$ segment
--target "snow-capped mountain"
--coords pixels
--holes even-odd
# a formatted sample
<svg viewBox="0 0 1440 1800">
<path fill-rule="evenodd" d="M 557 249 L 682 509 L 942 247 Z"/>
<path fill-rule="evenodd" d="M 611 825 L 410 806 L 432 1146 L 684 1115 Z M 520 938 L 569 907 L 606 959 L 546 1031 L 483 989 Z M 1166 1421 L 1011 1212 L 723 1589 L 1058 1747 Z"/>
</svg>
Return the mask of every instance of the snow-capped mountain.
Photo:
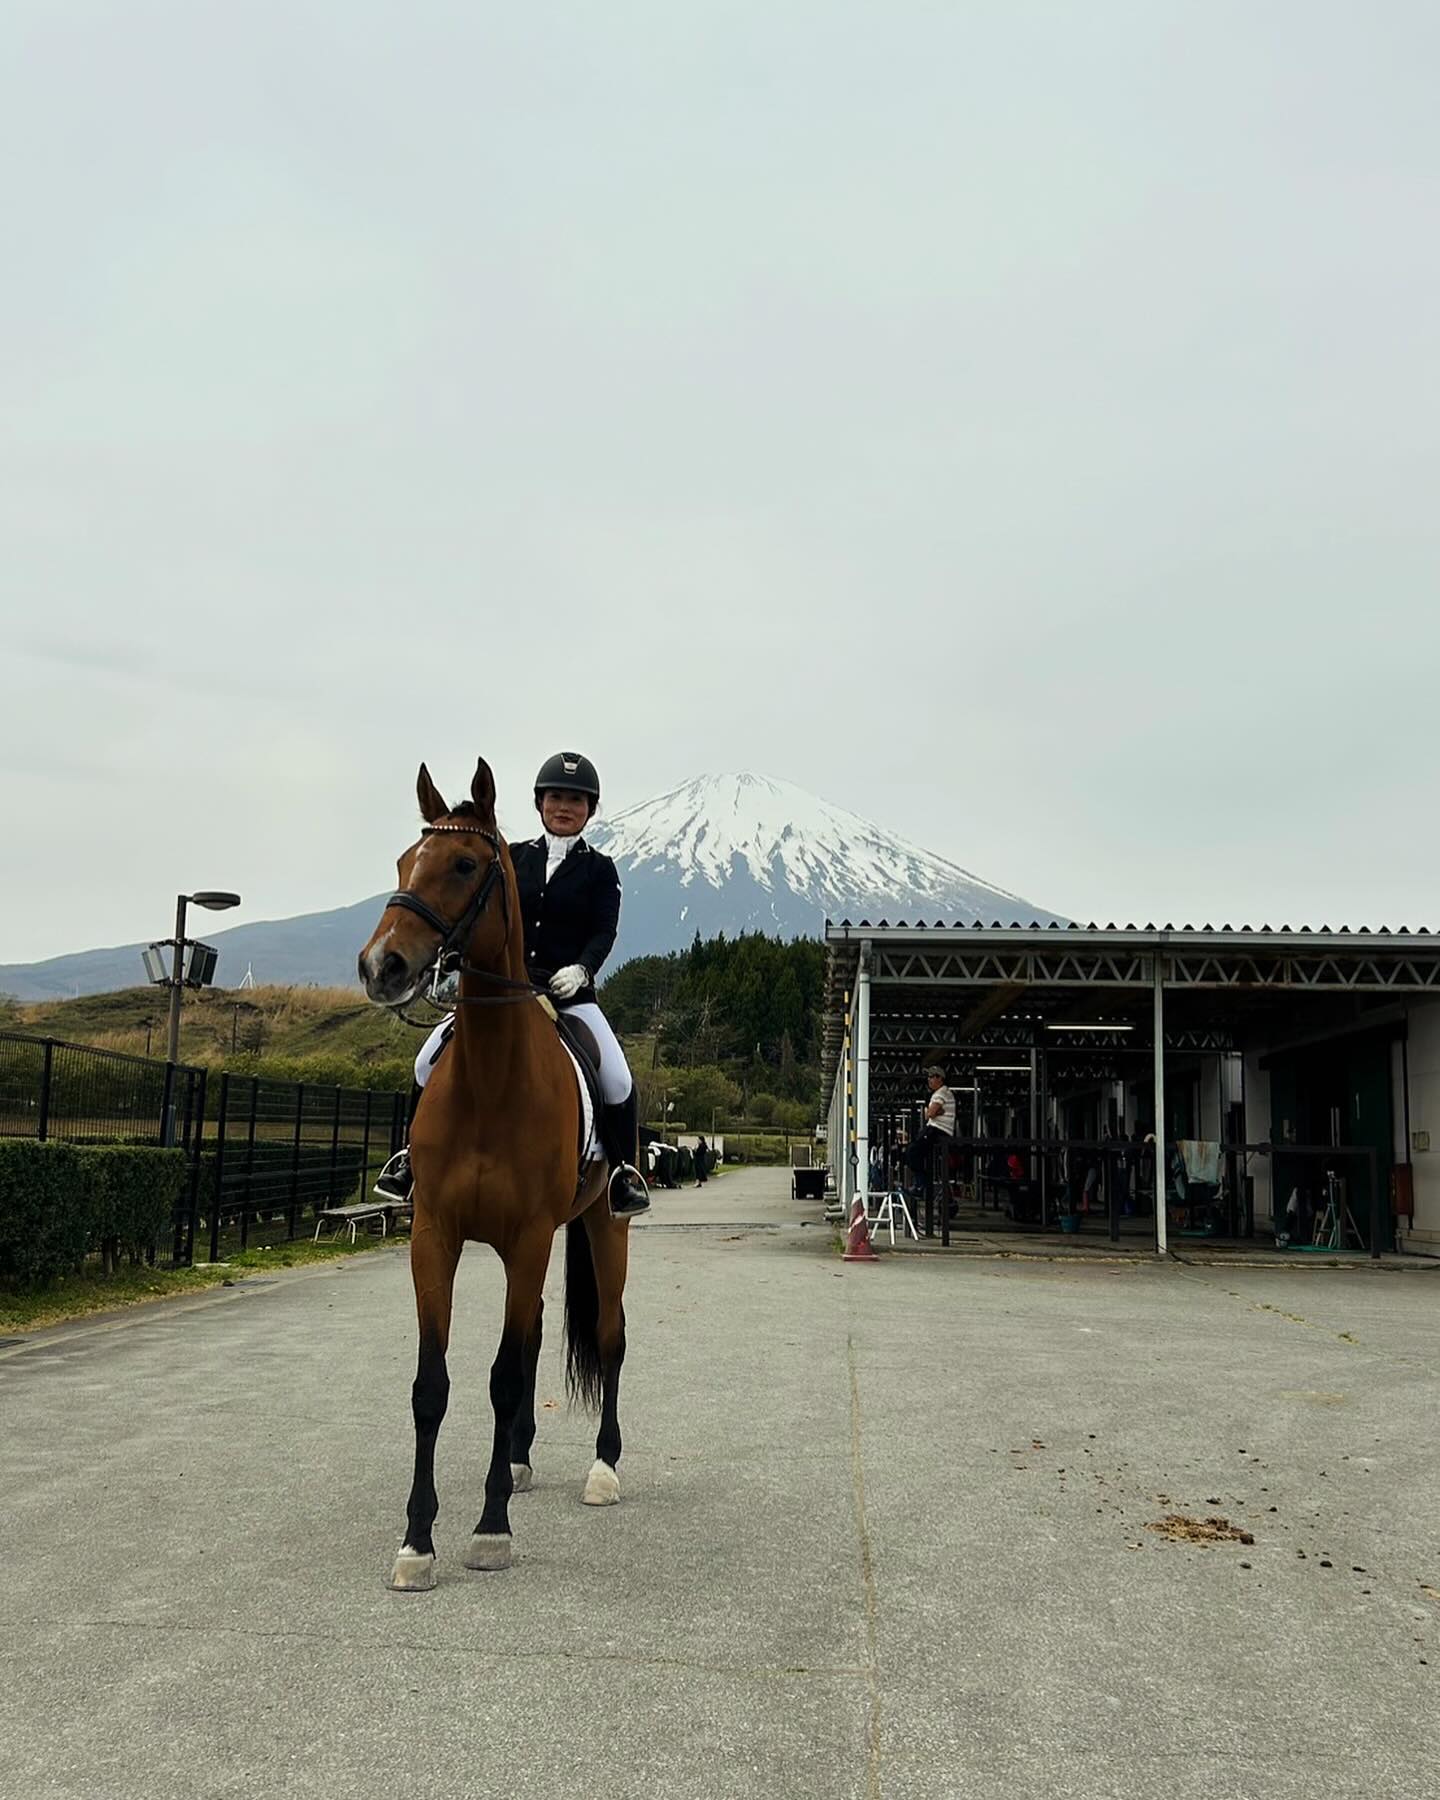
<svg viewBox="0 0 1440 1800">
<path fill-rule="evenodd" d="M 751 774 L 703 777 L 593 825 L 586 837 L 617 860 L 624 890 L 620 937 L 606 974 L 631 957 L 685 948 L 694 938 L 759 930 L 788 937 L 820 934 L 826 917 L 917 922 L 1049 922 L 1056 917 L 838 806 L 787 783 Z M 379 916 L 383 894 L 347 907 L 290 919 L 257 922 L 206 935 L 219 951 L 217 986 L 235 986 L 250 969 L 260 983 L 354 985 L 356 954 Z M 141 978 L 140 945 L 54 957 L 43 963 L 0 966 L 0 991 L 27 1001 L 136 986 Z"/>
<path fill-rule="evenodd" d="M 758 930 L 789 936 L 819 934 L 826 917 L 959 922 L 1047 922 L 1058 917 L 865 819 L 789 783 L 754 774 L 702 776 L 664 795 L 619 812 L 586 835 L 619 866 L 625 896 L 617 958 L 678 948 L 693 938 Z"/>
</svg>

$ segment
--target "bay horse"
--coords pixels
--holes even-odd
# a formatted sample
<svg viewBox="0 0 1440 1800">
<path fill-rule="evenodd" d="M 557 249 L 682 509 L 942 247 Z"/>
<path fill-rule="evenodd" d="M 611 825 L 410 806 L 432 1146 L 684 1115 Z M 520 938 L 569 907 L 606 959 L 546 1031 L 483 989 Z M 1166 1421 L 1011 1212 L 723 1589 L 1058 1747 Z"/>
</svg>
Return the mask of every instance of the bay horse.
<svg viewBox="0 0 1440 1800">
<path fill-rule="evenodd" d="M 556 1231 L 565 1226 L 567 1378 L 572 1397 L 601 1412 L 595 1457 L 580 1498 L 586 1505 L 611 1505 L 619 1499 L 618 1391 L 625 1348 L 623 1297 L 628 1258 L 628 1220 L 610 1215 L 604 1161 L 580 1164 L 581 1103 L 575 1070 L 553 1020 L 526 974 L 521 913 L 511 854 L 496 825 L 494 775 L 480 758 L 466 803 L 450 809 L 421 764 L 416 790 L 425 828 L 398 860 L 399 883 L 359 958 L 360 978 L 371 1000 L 394 1008 L 414 998 L 438 959 L 460 955 L 460 983 L 453 1038 L 426 1085 L 410 1133 L 414 1205 L 410 1260 L 418 1314 L 419 1348 L 412 1398 L 416 1443 L 406 1528 L 388 1585 L 401 1592 L 435 1587 L 435 1447 L 449 1397 L 447 1354 L 456 1268 L 466 1240 L 492 1246 L 505 1265 L 506 1293 L 502 1333 L 489 1378 L 495 1431 L 482 1512 L 463 1560 L 471 1569 L 500 1570 L 512 1563 L 511 1496 L 532 1486 L 536 1372 L 542 1334 L 542 1291 Z"/>
</svg>

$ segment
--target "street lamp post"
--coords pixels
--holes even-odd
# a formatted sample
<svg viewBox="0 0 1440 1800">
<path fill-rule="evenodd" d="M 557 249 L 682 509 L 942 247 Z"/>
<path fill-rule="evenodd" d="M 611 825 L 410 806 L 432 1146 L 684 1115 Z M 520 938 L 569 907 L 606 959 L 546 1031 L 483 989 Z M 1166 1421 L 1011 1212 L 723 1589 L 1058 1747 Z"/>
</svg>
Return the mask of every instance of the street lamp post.
<svg viewBox="0 0 1440 1800">
<path fill-rule="evenodd" d="M 167 1059 L 172 1063 L 178 1063 L 184 959 L 187 904 L 192 903 L 212 911 L 226 910 L 240 905 L 240 896 L 229 892 L 201 891 L 190 895 L 180 894 L 177 898 L 176 922 L 172 964 Z"/>
<path fill-rule="evenodd" d="M 164 1141 L 167 1146 L 175 1143 L 176 1111 L 174 1097 L 175 1067 L 179 1060 L 181 1013 L 184 982 L 185 933 L 187 905 L 193 903 L 211 912 L 226 910 L 240 905 L 240 895 L 228 892 L 207 890 L 177 896 L 175 932 L 171 964 L 167 1049 L 167 1061 L 171 1066 L 168 1078 L 170 1093 L 164 1124 Z"/>
<path fill-rule="evenodd" d="M 176 919 L 172 953 L 172 964 L 169 1001 L 167 1046 L 167 1061 L 173 1064 L 178 1063 L 178 1055 L 180 1034 L 186 916 L 188 896 L 181 894 L 177 899 Z M 173 1142 L 173 1132 L 167 1131 L 167 1141 Z"/>
</svg>

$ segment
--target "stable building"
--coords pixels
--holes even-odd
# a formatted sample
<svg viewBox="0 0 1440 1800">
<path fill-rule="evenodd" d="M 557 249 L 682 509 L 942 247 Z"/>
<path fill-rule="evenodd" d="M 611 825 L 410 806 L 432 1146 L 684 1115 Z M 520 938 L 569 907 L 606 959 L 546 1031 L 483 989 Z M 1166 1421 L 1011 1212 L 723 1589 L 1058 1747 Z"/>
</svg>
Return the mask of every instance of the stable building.
<svg viewBox="0 0 1440 1800">
<path fill-rule="evenodd" d="M 1295 1250 L 1440 1253 L 1440 936 L 1428 931 L 912 924 L 829 922 L 824 1045 L 830 1160 L 844 1204 L 870 1183 L 872 1150 L 893 1180 L 897 1148 L 920 1130 L 929 1064 L 942 1065 L 957 1098 L 957 1136 L 945 1175 L 965 1218 L 990 1230 L 1079 1230 L 1150 1239 L 1161 1252 L 1175 1235 L 1286 1241 Z M 951 1212 L 943 1194 L 926 1228 L 948 1238 Z M 1164 1202 L 1155 1204 L 1157 1162 Z"/>
</svg>

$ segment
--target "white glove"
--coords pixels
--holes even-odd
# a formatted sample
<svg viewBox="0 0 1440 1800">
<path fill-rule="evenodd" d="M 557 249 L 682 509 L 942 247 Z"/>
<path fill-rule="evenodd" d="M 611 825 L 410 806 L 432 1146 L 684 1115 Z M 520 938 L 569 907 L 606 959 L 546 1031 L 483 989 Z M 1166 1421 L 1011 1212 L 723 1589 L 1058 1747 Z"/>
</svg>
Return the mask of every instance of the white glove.
<svg viewBox="0 0 1440 1800">
<path fill-rule="evenodd" d="M 550 982 L 550 992 L 556 998 L 562 1000 L 570 999 L 589 985 L 591 978 L 590 973 L 585 966 L 577 963 L 562 968 L 553 975 Z"/>
</svg>

